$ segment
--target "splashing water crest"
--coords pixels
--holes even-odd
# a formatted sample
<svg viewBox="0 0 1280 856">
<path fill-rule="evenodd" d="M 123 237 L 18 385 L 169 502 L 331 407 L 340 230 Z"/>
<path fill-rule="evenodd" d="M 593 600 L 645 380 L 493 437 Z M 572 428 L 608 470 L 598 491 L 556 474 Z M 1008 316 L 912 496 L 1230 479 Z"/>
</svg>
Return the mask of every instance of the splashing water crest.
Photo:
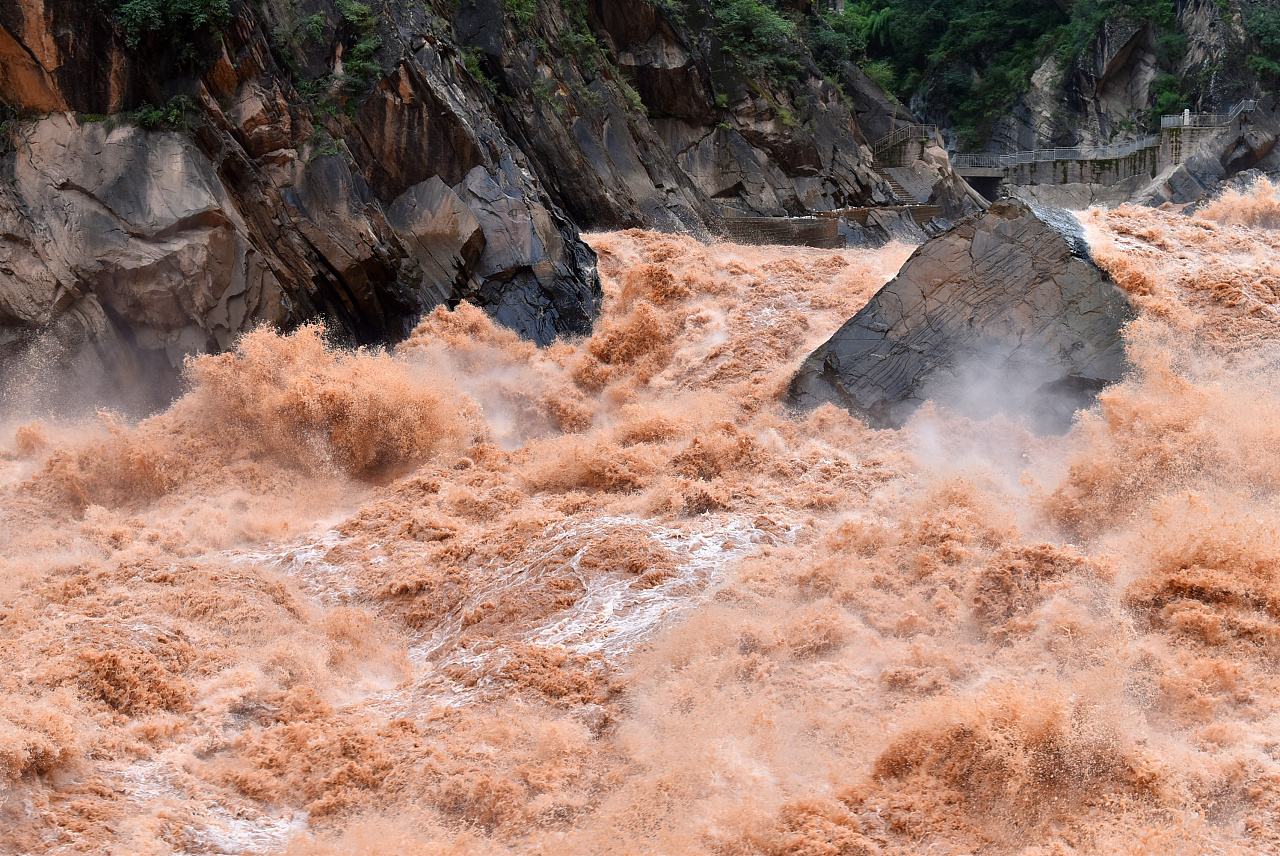
<svg viewBox="0 0 1280 856">
<path fill-rule="evenodd" d="M 1095 256 L 1142 310 L 1125 335 L 1134 369 L 1063 437 L 1039 438 L 1012 420 L 969 421 L 927 405 L 903 431 L 874 431 L 833 407 L 795 416 L 776 403 L 795 366 L 896 272 L 911 248 L 841 252 L 715 245 L 639 231 L 595 235 L 607 305 L 592 337 L 536 350 L 467 305 L 429 315 L 394 353 L 335 351 L 317 330 L 250 333 L 233 353 L 193 360 L 184 397 L 136 425 L 105 414 L 91 425 L 11 417 L 0 430 L 0 643 L 1 853 L 564 853 L 859 854 L 1280 853 L 1280 502 L 1280 200 L 1267 182 L 1188 215 L 1130 207 L 1081 215 Z"/>
</svg>

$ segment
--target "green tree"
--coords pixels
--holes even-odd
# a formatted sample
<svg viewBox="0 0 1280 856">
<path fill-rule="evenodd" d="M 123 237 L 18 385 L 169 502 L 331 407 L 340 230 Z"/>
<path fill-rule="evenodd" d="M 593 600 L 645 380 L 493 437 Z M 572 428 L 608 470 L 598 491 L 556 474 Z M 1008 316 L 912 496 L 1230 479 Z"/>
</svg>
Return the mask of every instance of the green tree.
<svg viewBox="0 0 1280 856">
<path fill-rule="evenodd" d="M 1178 25 L 1175 0 L 1075 0 L 1069 4 L 1053 0 L 850 0 L 843 12 L 825 15 L 822 32 L 814 32 L 815 57 L 830 74 L 844 61 L 854 60 L 903 100 L 924 92 L 932 103 L 946 108 L 964 146 L 981 145 L 989 136 L 993 124 L 1027 90 L 1032 74 L 1050 55 L 1056 55 L 1062 67 L 1067 69 L 1088 49 L 1106 22 L 1127 21 L 1151 25 L 1155 30 L 1158 59 L 1165 74 L 1173 74 L 1186 50 L 1186 40 Z M 1155 94 L 1162 108 L 1183 104 L 1192 86 L 1175 76 L 1161 78 Z"/>
<path fill-rule="evenodd" d="M 1260 77 L 1272 82 L 1280 81 L 1280 10 L 1270 5 L 1259 4 L 1248 7 L 1245 17 L 1246 27 L 1256 48 L 1249 56 L 1247 61 L 1250 69 Z"/>
<path fill-rule="evenodd" d="M 726 57 L 752 76 L 777 79 L 793 76 L 800 67 L 796 57 L 797 28 L 795 23 L 761 0 L 715 0 L 713 15 L 714 32 Z"/>
</svg>

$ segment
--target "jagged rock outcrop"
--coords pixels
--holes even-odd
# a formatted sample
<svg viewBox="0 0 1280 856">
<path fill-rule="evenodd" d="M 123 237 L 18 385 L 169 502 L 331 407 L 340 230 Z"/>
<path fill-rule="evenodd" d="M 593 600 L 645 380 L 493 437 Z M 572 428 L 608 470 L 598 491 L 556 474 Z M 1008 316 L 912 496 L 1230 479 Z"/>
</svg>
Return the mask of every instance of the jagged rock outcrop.
<svg viewBox="0 0 1280 856">
<path fill-rule="evenodd" d="M 862 74 L 847 76 L 860 81 L 849 101 L 797 46 L 798 73 L 790 80 L 759 79 L 742 71 L 716 41 L 710 3 L 612 2 L 605 0 L 539 4 L 535 20 L 525 29 L 494 25 L 503 12 L 501 0 L 468 0 L 459 4 L 454 26 L 460 45 L 482 57 L 481 70 L 493 82 L 498 113 L 556 199 L 580 224 L 598 229 L 640 225 L 716 233 L 721 216 L 802 214 L 892 201 L 892 192 L 875 168 L 868 144 L 894 122 L 913 119 Z M 964 183 L 951 176 L 948 189 L 962 197 Z"/>
<path fill-rule="evenodd" d="M 1149 23 L 1119 20 L 1105 22 L 1087 51 L 1065 68 L 1056 55 L 1049 55 L 1033 75 L 1028 89 L 1005 117 L 995 124 L 988 148 L 993 151 L 1022 151 L 1056 146 L 1099 145 L 1136 134 L 1150 122 L 1152 84 L 1160 72 L 1155 33 Z"/>
<path fill-rule="evenodd" d="M 1077 223 L 1066 213 L 1035 209 L 1017 200 L 1005 199 L 924 244 L 885 287 L 828 341 L 805 360 L 788 389 L 789 403 L 806 409 L 831 401 L 882 427 L 899 427 L 926 398 L 978 417 L 1002 410 L 1022 417 L 1041 430 L 1065 429 L 1076 409 L 1089 403 L 1101 387 L 1119 379 L 1127 368 L 1120 331 L 1133 312 L 1126 297 L 1090 259 Z"/>
<path fill-rule="evenodd" d="M 601 299 L 592 254 L 576 229 L 645 226 L 716 235 L 726 214 L 795 214 L 890 201 L 892 191 L 874 166 L 867 142 L 908 114 L 851 66 L 852 100 L 825 79 L 799 43 L 794 73 L 776 80 L 750 79 L 718 45 L 708 3 L 612 2 L 589 0 L 515 7 L 502 0 L 384 0 L 376 4 L 330 0 L 230 0 L 228 17 L 194 33 L 142 30 L 126 37 L 106 2 L 19 0 L 0 8 L 0 102 L 21 114 L 11 152 L 0 151 L 0 173 L 10 185 L 0 197 L 0 218 L 10 226 L 0 244 L 0 336 L 8 355 L 55 327 L 64 343 L 91 342 L 103 364 L 148 363 L 173 371 L 187 353 L 226 348 L 242 331 L 262 322 L 286 327 L 319 317 L 349 343 L 395 342 L 430 307 L 469 299 L 539 344 L 588 331 Z M 924 176 L 949 216 L 977 207 L 962 181 L 943 165 Z M 141 130 L 133 112 L 143 105 L 173 105 L 174 95 L 188 99 L 179 110 L 151 110 L 169 130 Z"/>
<path fill-rule="evenodd" d="M 340 337 L 354 343 L 395 342 L 432 306 L 470 299 L 537 343 L 589 331 L 601 297 L 592 254 L 470 90 L 472 81 L 456 58 L 444 61 L 439 46 L 422 42 L 415 59 L 399 61 L 344 115 L 319 116 L 279 66 L 262 18 L 244 6 L 221 33 L 195 84 L 186 130 L 145 131 L 123 114 L 100 117 L 148 97 L 158 104 L 173 71 L 150 69 L 122 46 L 98 8 L 73 15 L 70 0 L 25 0 L 0 19 L 5 42 L 24 56 L 20 78 L 0 76 L 0 96 L 29 113 L 46 109 L 66 111 L 23 123 L 0 167 L 6 190 L 0 197 L 0 358 L 14 359 L 35 345 L 47 351 L 52 335 L 65 362 L 84 363 L 76 348 L 91 347 L 92 360 L 127 378 L 143 364 L 173 375 L 187 353 L 228 348 L 242 332 L 262 322 L 287 327 L 318 316 Z"/>
<path fill-rule="evenodd" d="M 12 172 L 0 209 L 10 226 L 0 247 L 0 328 L 39 327 L 75 306 L 86 317 L 86 332 L 97 336 L 102 317 L 144 351 L 163 351 L 173 364 L 192 351 L 230 346 L 248 323 L 286 321 L 288 300 L 277 277 L 249 239 L 246 226 L 202 151 L 177 134 L 149 134 L 136 128 L 109 128 L 103 123 L 80 125 L 64 114 L 32 125 L 11 162 Z"/>
</svg>

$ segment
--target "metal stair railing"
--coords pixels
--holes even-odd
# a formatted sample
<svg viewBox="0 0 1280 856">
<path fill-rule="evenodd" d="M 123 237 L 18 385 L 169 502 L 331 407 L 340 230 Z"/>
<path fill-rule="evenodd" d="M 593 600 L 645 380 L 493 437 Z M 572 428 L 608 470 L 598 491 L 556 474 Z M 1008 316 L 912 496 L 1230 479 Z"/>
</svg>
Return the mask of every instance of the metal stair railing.
<svg viewBox="0 0 1280 856">
<path fill-rule="evenodd" d="M 872 146 L 873 154 L 879 155 L 900 144 L 912 139 L 928 139 L 937 134 L 937 127 L 933 125 L 913 125 L 903 126 L 893 131 L 876 141 Z"/>
</svg>

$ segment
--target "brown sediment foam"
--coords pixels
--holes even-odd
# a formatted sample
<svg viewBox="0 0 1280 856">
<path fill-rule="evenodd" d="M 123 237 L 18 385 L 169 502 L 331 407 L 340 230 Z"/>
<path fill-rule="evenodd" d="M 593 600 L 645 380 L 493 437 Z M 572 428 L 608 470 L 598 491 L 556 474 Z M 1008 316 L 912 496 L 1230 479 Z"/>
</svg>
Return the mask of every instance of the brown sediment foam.
<svg viewBox="0 0 1280 856">
<path fill-rule="evenodd" d="M 336 472 L 364 479 L 382 479 L 428 460 L 438 449 L 458 441 L 463 419 L 439 392 L 414 377 L 405 365 L 382 352 L 343 353 L 326 347 L 319 327 L 305 327 L 284 337 L 264 329 L 245 335 L 232 353 L 191 359 L 185 371 L 192 390 L 167 411 L 130 427 L 104 412 L 104 438 L 52 453 L 32 487 L 55 492 L 75 507 L 147 503 L 187 483 L 229 476 L 229 480 L 270 479 L 272 467 L 321 474 Z M 20 445 L 31 446 L 26 434 L 17 438 Z"/>
<path fill-rule="evenodd" d="M 1144 308 L 1126 335 L 1135 370 L 1062 438 L 1040 439 L 1009 419 L 975 423 L 927 406 L 903 432 L 873 431 L 834 406 L 796 417 L 776 404 L 797 363 L 893 275 L 910 248 L 842 252 L 700 244 L 686 237 L 632 231 L 594 236 L 607 300 L 594 335 L 536 350 L 468 305 L 432 312 L 394 353 L 339 351 L 311 327 L 285 337 L 259 330 L 232 353 L 193 362 L 188 393 L 165 412 L 139 423 L 11 425 L 0 444 L 0 657 L 0 774 L 7 783 L 0 851 L 386 853 L 1067 853 L 1280 852 L 1274 819 L 1280 809 L 1280 681 L 1271 665 L 1280 635 L 1280 401 L 1277 359 L 1277 233 L 1264 228 L 1275 191 L 1264 184 L 1190 216 L 1133 207 L 1084 215 L 1096 257 Z"/>
<path fill-rule="evenodd" d="M 1200 207 L 1196 213 L 1197 217 L 1230 226 L 1242 226 L 1269 229 L 1280 229 L 1280 186 L 1263 175 L 1246 189 L 1228 188 L 1215 199 Z"/>
</svg>

